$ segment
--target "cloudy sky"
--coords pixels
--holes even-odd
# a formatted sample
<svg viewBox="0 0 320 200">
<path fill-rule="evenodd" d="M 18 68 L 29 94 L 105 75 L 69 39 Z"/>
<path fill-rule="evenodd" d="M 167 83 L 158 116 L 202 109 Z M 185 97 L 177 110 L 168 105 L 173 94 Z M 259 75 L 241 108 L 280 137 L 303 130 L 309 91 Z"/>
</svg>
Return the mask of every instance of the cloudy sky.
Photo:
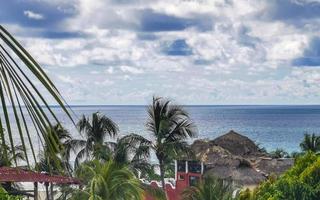
<svg viewBox="0 0 320 200">
<path fill-rule="evenodd" d="M 182 104 L 320 104 L 320 0 L 314 0 L 106 0 L 0 0 L 0 23 L 11 32 L 40 63 L 56 84 L 70 104 L 145 104 L 150 102 L 152 95 L 167 96 Z"/>
</svg>

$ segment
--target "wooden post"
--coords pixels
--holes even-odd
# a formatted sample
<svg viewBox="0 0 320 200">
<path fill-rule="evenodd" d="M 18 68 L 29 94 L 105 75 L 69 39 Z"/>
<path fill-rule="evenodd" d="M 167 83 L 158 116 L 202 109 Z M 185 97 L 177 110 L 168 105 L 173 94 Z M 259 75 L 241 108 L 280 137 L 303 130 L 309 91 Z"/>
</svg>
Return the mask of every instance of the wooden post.
<svg viewBox="0 0 320 200">
<path fill-rule="evenodd" d="M 50 199 L 49 194 L 49 189 L 48 191 L 49 183 L 47 182 L 45 182 L 46 194 L 47 200 L 49 200 Z"/>
<path fill-rule="evenodd" d="M 38 200 L 38 183 L 36 182 L 34 182 L 34 200 Z"/>
<path fill-rule="evenodd" d="M 51 183 L 50 188 L 50 192 L 51 200 L 54 200 L 54 187 L 53 183 Z"/>
</svg>

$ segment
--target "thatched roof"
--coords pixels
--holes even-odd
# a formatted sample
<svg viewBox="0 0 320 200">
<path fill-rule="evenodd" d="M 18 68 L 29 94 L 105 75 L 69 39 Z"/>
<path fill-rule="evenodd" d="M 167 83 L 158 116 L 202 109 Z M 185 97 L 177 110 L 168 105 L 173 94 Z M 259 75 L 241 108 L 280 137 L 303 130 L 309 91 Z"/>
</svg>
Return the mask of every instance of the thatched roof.
<svg viewBox="0 0 320 200">
<path fill-rule="evenodd" d="M 255 168 L 260 171 L 267 176 L 273 174 L 277 175 L 281 175 L 283 173 L 291 167 L 292 167 L 294 163 L 294 159 L 292 158 L 281 158 L 277 159 L 267 158 L 261 158 L 263 159 L 258 159 L 256 165 L 255 163 Z"/>
<path fill-rule="evenodd" d="M 235 155 L 245 156 L 246 155 L 254 155 L 261 154 L 257 145 L 251 140 L 247 137 L 240 134 L 232 130 L 231 131 L 213 140 L 212 143 L 225 149 Z"/>
<path fill-rule="evenodd" d="M 195 140 L 191 147 L 197 158 L 206 164 L 206 175 L 213 175 L 223 179 L 228 179 L 233 181 L 237 184 L 244 185 L 256 185 L 262 182 L 269 174 L 281 174 L 293 165 L 293 161 L 290 159 L 272 159 L 265 154 L 259 151 L 258 146 L 250 139 L 233 131 L 231 131 L 226 134 L 219 137 L 213 140 Z"/>
<path fill-rule="evenodd" d="M 241 185 L 257 185 L 263 181 L 267 178 L 252 168 L 248 167 L 245 167 L 233 168 L 225 166 L 215 166 L 206 170 L 205 175 L 213 175 L 219 178 L 232 181 L 236 184 Z"/>
</svg>

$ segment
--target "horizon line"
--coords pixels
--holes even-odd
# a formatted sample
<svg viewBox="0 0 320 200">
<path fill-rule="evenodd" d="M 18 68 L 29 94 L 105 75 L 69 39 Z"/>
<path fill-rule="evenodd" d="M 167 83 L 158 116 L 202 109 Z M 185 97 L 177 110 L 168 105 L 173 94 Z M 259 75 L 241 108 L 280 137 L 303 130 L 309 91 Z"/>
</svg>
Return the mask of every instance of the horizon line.
<svg viewBox="0 0 320 200">
<path fill-rule="evenodd" d="M 181 104 L 181 106 L 320 106 L 320 104 Z M 147 106 L 150 104 L 67 104 L 67 106 L 72 107 L 90 106 L 94 107 L 99 106 Z M 57 107 L 61 105 L 48 105 Z"/>
</svg>

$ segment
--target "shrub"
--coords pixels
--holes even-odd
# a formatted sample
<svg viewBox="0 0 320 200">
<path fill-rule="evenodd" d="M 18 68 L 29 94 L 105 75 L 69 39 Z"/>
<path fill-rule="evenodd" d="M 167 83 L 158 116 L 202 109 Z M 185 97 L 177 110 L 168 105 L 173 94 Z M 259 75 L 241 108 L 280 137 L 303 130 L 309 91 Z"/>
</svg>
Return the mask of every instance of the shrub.
<svg viewBox="0 0 320 200">
<path fill-rule="evenodd" d="M 319 200 L 320 192 L 320 157 L 310 151 L 304 155 L 296 159 L 294 166 L 283 175 L 276 179 L 270 179 L 260 185 L 258 188 L 256 199 L 259 200 L 315 200 Z"/>
<path fill-rule="evenodd" d="M 17 196 L 9 195 L 6 190 L 1 187 L 0 188 L 0 200 L 22 200 L 22 197 L 21 196 Z"/>
</svg>

